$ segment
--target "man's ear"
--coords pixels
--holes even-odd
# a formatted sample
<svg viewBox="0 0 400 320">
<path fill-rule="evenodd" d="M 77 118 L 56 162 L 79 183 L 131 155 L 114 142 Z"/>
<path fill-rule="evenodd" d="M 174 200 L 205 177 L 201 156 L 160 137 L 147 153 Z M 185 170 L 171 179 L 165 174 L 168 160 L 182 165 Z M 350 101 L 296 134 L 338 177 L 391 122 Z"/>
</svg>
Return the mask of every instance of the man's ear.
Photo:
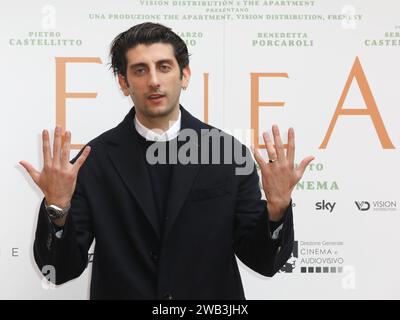
<svg viewBox="0 0 400 320">
<path fill-rule="evenodd" d="M 182 69 L 182 88 L 186 88 L 185 89 L 188 87 L 191 74 L 191 71 L 189 65 L 188 65 Z"/>
<path fill-rule="evenodd" d="M 128 85 L 126 81 L 126 79 L 123 75 L 119 74 L 118 75 L 118 81 L 122 91 L 125 96 L 129 96 L 130 94 L 129 90 L 128 89 Z"/>
</svg>

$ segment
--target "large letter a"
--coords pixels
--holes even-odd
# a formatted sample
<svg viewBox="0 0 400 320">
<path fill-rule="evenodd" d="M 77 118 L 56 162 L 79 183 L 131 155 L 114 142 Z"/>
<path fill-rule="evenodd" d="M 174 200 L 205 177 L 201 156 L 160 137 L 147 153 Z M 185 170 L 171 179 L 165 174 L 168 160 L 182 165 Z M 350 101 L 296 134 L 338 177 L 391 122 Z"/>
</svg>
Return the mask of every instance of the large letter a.
<svg viewBox="0 0 400 320">
<path fill-rule="evenodd" d="M 340 115 L 366 115 L 370 116 L 380 140 L 381 144 L 384 149 L 393 149 L 395 148 L 390 140 L 379 112 L 374 98 L 361 65 L 359 58 L 357 56 L 356 58 L 351 71 L 344 88 L 334 115 L 329 126 L 327 133 L 319 149 L 325 149 L 337 120 Z M 365 109 L 358 108 L 358 109 L 342 108 L 354 77 L 356 79 L 366 105 Z"/>
</svg>

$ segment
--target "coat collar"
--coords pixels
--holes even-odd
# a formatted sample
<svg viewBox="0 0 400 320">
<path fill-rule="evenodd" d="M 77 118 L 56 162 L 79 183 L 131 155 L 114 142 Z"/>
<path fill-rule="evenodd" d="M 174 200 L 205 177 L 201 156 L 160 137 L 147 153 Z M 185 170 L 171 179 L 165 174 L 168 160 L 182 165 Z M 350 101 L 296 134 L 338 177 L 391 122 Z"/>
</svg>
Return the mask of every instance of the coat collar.
<svg viewBox="0 0 400 320">
<path fill-rule="evenodd" d="M 109 143 L 108 154 L 112 163 L 129 190 L 131 194 L 138 202 L 154 230 L 157 237 L 161 238 L 161 229 L 154 201 L 151 183 L 143 154 L 140 149 L 139 143 L 134 127 L 135 110 L 133 106 L 124 119 L 119 125 L 109 132 L 107 139 Z M 166 238 L 171 230 L 179 214 L 188 195 L 200 167 L 200 164 L 188 164 L 184 165 L 179 163 L 173 167 L 170 192 L 166 208 L 166 215 L 168 218 L 165 223 L 164 238 Z M 201 134 L 201 129 L 208 128 L 208 126 L 194 117 L 180 105 L 181 115 L 181 133 L 183 129 L 195 129 L 198 138 Z M 195 146 L 199 149 L 199 143 Z"/>
</svg>

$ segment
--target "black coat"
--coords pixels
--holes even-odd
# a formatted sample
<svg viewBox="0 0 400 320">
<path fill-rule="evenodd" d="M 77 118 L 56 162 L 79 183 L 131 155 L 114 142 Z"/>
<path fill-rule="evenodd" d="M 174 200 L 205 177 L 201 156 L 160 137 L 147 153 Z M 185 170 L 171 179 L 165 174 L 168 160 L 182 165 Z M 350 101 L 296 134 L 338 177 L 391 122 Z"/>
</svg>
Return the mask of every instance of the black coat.
<svg viewBox="0 0 400 320">
<path fill-rule="evenodd" d="M 245 299 L 244 292 L 235 256 L 254 271 L 266 276 L 272 276 L 282 267 L 291 254 L 294 239 L 292 209 L 290 205 L 285 214 L 284 226 L 278 240 L 272 240 L 265 200 L 261 199 L 258 175 L 255 166 L 249 175 L 235 175 L 236 164 L 177 164 L 173 170 L 165 221 L 165 232 L 160 236 L 160 224 L 154 201 L 148 172 L 135 130 L 134 123 L 135 112 L 133 107 L 123 121 L 116 127 L 104 133 L 89 143 L 92 149 L 90 155 L 80 169 L 70 211 L 61 238 L 57 238 L 46 214 L 43 202 L 40 209 L 34 245 L 34 256 L 40 270 L 46 265 L 54 265 L 57 285 L 79 276 L 88 265 L 88 251 L 95 238 L 91 287 L 91 299 Z M 213 128 L 193 117 L 181 106 L 182 128 L 191 128 L 197 131 Z"/>
</svg>

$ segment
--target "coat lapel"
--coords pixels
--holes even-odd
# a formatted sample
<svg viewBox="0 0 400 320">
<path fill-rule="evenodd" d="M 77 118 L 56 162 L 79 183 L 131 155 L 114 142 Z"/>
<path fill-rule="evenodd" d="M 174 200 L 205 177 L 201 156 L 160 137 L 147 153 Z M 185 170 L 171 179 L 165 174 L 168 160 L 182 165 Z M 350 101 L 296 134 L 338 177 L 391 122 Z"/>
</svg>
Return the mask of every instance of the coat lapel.
<svg viewBox="0 0 400 320">
<path fill-rule="evenodd" d="M 133 107 L 122 122 L 118 125 L 110 135 L 109 140 L 112 144 L 109 149 L 108 153 L 111 161 L 122 179 L 130 191 L 132 195 L 138 202 L 158 237 L 161 238 L 161 230 L 155 205 L 151 183 L 144 157 L 135 132 L 134 123 L 135 112 Z M 190 164 L 184 165 L 179 163 L 174 166 L 170 182 L 170 191 L 166 208 L 166 215 L 168 218 L 165 223 L 164 230 L 164 238 L 168 236 L 184 204 L 199 170 L 200 164 Z M 201 136 L 201 128 L 208 128 L 200 121 L 192 116 L 181 106 L 181 129 L 192 129 L 196 131 L 199 140 Z M 199 141 L 189 141 L 189 143 L 195 143 L 200 158 Z"/>
<path fill-rule="evenodd" d="M 199 170 L 200 166 L 199 164 L 185 164 L 187 165 L 180 164 L 178 158 L 178 163 L 174 166 L 170 183 L 170 191 L 166 208 L 166 213 L 167 219 L 165 223 L 164 238 L 166 238 L 171 230 L 184 204 Z M 201 122 L 192 116 L 181 106 L 181 129 L 192 129 L 196 131 L 198 139 L 200 137 Z M 195 143 L 195 147 L 198 148 L 198 153 L 200 157 L 200 148 L 199 150 L 200 141 L 192 141 L 188 143 Z"/>
<path fill-rule="evenodd" d="M 160 226 L 155 205 L 151 183 L 146 166 L 144 157 L 135 132 L 134 123 L 134 119 L 135 113 L 133 107 L 123 121 L 116 127 L 111 135 L 109 140 L 113 145 L 108 149 L 109 156 L 120 176 L 133 196 L 138 202 L 158 237 L 160 238 Z"/>
</svg>

